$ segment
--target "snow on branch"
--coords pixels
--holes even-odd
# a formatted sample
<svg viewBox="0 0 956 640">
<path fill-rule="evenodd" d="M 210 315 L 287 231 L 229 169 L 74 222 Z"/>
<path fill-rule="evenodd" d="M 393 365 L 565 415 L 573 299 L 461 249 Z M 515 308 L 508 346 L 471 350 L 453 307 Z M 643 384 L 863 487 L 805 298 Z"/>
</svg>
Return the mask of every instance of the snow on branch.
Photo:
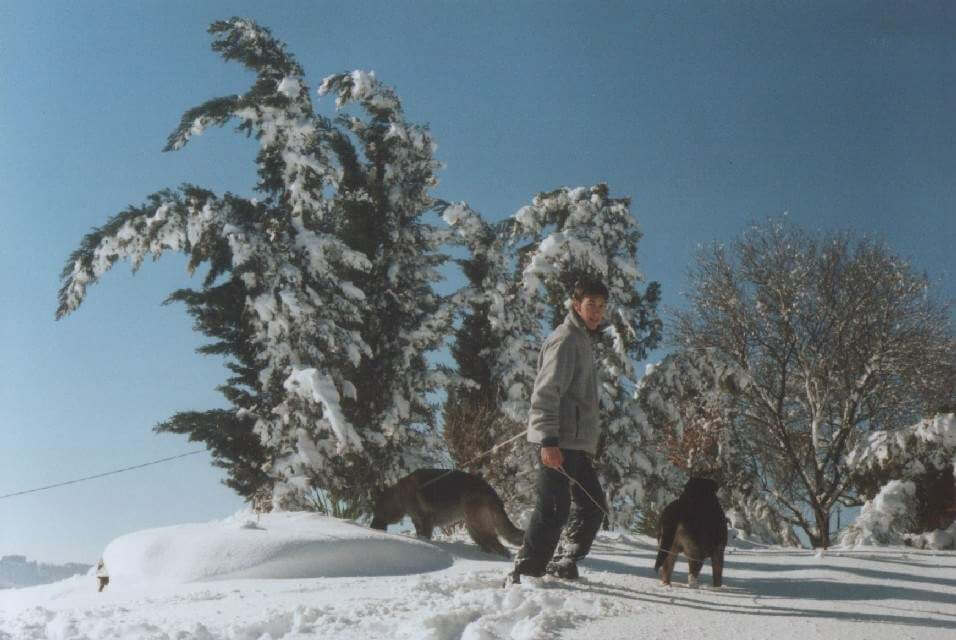
<svg viewBox="0 0 956 640">
<path fill-rule="evenodd" d="M 70 256 L 61 275 L 63 283 L 59 293 L 59 304 L 56 314 L 58 319 L 76 310 L 85 298 L 87 287 L 94 283 L 120 259 L 129 260 L 134 271 L 138 269 L 147 255 L 157 258 L 165 251 L 181 251 L 192 254 L 191 268 L 209 257 L 223 218 L 228 216 L 228 209 L 210 193 L 192 188 L 184 188 L 185 198 L 171 191 L 162 191 L 150 196 L 150 202 L 140 207 L 131 207 L 110 219 L 107 224 L 85 236 L 79 249 Z"/>
<path fill-rule="evenodd" d="M 869 434 L 866 440 L 846 455 L 845 462 L 847 467 L 857 472 L 868 470 L 877 470 L 884 467 L 889 463 L 899 463 L 915 457 L 915 448 L 928 453 L 927 461 L 938 469 L 945 468 L 956 453 L 956 414 L 951 413 L 938 415 L 901 429 L 877 431 Z M 914 473 L 922 473 L 922 464 L 912 469 Z"/>
<path fill-rule="evenodd" d="M 334 93 L 336 101 L 336 108 L 341 109 L 350 102 L 354 101 L 359 103 L 374 115 L 384 115 L 401 112 L 401 104 L 394 90 L 381 84 L 373 71 L 355 70 L 349 73 L 330 75 L 324 79 L 318 90 L 319 96 Z M 397 130 L 389 130 L 394 135 Z"/>
<path fill-rule="evenodd" d="M 323 413 L 336 437 L 338 442 L 338 453 L 341 454 L 351 447 L 361 451 L 363 447 L 361 438 L 342 413 L 339 394 L 331 379 L 314 368 L 299 369 L 294 368 L 283 385 L 286 390 L 302 398 L 323 405 Z"/>
<path fill-rule="evenodd" d="M 245 95 L 216 98 L 186 112 L 177 128 L 169 137 L 165 150 L 178 150 L 210 126 L 221 126 L 234 118 L 239 121 L 239 130 L 255 135 L 260 144 L 259 163 L 259 190 L 276 195 L 282 201 L 287 202 L 295 216 L 309 215 L 320 220 L 328 216 L 328 205 L 321 196 L 321 191 L 335 180 L 336 170 L 326 157 L 323 142 L 332 134 L 327 120 L 314 113 L 301 68 L 282 43 L 272 37 L 270 31 L 250 20 L 235 18 L 212 24 L 209 31 L 217 37 L 211 47 L 228 60 L 237 60 L 257 73 L 257 80 Z"/>
<path fill-rule="evenodd" d="M 606 278 L 611 289 L 622 287 L 632 289 L 634 283 L 643 281 L 643 275 L 637 267 L 636 246 L 641 234 L 637 222 L 629 211 L 629 199 L 609 199 L 607 185 L 601 184 L 590 187 L 562 188 L 550 193 L 538 195 L 531 205 L 523 207 L 513 216 L 515 231 L 538 238 L 549 228 L 555 229 L 541 239 L 522 275 L 524 285 L 529 293 L 543 287 L 542 282 L 557 273 L 590 271 Z"/>
</svg>

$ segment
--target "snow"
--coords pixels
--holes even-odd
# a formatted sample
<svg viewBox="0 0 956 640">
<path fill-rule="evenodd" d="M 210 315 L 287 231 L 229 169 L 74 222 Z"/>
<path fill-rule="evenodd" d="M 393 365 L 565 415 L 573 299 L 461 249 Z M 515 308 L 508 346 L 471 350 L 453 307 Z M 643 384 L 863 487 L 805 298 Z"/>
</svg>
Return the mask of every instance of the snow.
<svg viewBox="0 0 956 640">
<path fill-rule="evenodd" d="M 840 542 L 844 545 L 865 544 L 869 545 L 886 544 L 899 544 L 903 542 L 904 521 L 913 511 L 915 500 L 916 485 L 911 481 L 901 480 L 892 480 L 882 487 L 878 494 L 872 500 L 867 501 L 856 520 L 841 533 Z"/>
<path fill-rule="evenodd" d="M 4 640 L 72 639 L 233 640 L 327 639 L 528 640 L 543 638 L 712 638 L 798 640 L 813 638 L 923 639 L 950 638 L 956 628 L 956 554 L 895 547 L 860 547 L 816 552 L 765 546 L 733 537 L 728 552 L 723 589 L 709 587 L 709 566 L 704 568 L 700 589 L 686 588 L 686 562 L 679 562 L 674 587 L 661 587 L 653 572 L 654 540 L 643 536 L 601 532 L 591 555 L 582 564 L 581 581 L 525 578 L 521 584 L 501 587 L 511 562 L 483 553 L 461 533 L 426 543 L 398 530 L 389 533 L 307 512 L 257 515 L 246 510 L 222 521 L 176 525 L 133 533 L 113 540 L 102 553 L 112 579 L 104 592 L 97 593 L 94 572 L 43 586 L 0 591 L 0 637 Z"/>
<path fill-rule="evenodd" d="M 935 453 L 932 462 L 936 468 L 942 468 L 949 464 L 952 457 L 951 451 L 956 449 L 956 413 L 946 413 L 922 420 L 914 425 L 898 429 L 876 431 L 868 435 L 867 439 L 846 455 L 846 465 L 852 468 L 878 468 L 890 461 L 904 459 L 908 450 L 920 445 Z"/>
<path fill-rule="evenodd" d="M 277 91 L 290 98 L 294 98 L 298 96 L 302 89 L 302 85 L 299 79 L 294 77 L 286 76 L 281 80 L 277 86 Z"/>
<path fill-rule="evenodd" d="M 330 425 L 338 440 L 338 453 L 344 452 L 348 446 L 354 447 L 358 450 L 362 450 L 362 439 L 351 426 L 341 411 L 339 394 L 332 380 L 314 368 L 294 369 L 284 383 L 284 388 L 290 392 L 306 398 L 310 398 L 324 407 L 326 416 Z"/>
</svg>

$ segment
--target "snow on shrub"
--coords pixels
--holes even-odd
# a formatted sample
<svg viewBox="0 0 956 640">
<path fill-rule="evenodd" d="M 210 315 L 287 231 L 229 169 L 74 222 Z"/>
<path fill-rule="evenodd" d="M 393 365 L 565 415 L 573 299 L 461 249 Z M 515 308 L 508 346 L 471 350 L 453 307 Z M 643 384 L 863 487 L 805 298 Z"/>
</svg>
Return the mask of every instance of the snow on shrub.
<svg viewBox="0 0 956 640">
<path fill-rule="evenodd" d="M 906 527 L 913 516 L 913 499 L 916 491 L 915 482 L 904 480 L 893 480 L 886 484 L 872 500 L 866 502 L 856 521 L 841 533 L 839 541 L 841 546 L 874 545 L 903 544 Z"/>
</svg>

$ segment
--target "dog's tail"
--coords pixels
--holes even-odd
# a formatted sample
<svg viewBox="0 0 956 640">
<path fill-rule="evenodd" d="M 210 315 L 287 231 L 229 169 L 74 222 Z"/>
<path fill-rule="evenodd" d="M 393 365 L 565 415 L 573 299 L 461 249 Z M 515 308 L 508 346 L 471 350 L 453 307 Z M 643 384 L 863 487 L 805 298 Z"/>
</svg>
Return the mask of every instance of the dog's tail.
<svg viewBox="0 0 956 640">
<path fill-rule="evenodd" d="M 660 532 L 658 538 L 658 552 L 654 568 L 656 573 L 663 565 L 666 559 L 673 547 L 677 529 L 677 522 L 661 523 Z"/>
<path fill-rule="evenodd" d="M 654 571 L 656 572 L 661 570 L 664 565 L 664 561 L 667 560 L 667 553 L 669 552 L 662 550 L 657 552 L 657 560 L 654 561 Z"/>
<path fill-rule="evenodd" d="M 504 509 L 503 504 L 499 501 L 498 508 L 495 509 L 494 522 L 497 533 L 511 544 L 515 546 L 522 546 L 524 538 L 524 531 L 513 524 Z"/>
</svg>

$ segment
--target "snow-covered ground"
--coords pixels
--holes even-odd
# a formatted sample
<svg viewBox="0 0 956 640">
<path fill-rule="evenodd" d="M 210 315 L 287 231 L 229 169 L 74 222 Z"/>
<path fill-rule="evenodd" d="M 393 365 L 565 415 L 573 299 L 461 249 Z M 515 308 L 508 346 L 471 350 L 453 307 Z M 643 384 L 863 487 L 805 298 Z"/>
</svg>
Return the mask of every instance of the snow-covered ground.
<svg viewBox="0 0 956 640">
<path fill-rule="evenodd" d="M 653 539 L 621 534 L 601 534 L 578 582 L 526 578 L 522 584 L 501 588 L 509 561 L 482 553 L 464 535 L 429 543 L 398 533 L 383 533 L 313 514 L 280 513 L 261 516 L 242 513 L 222 521 L 174 526 L 134 533 L 114 540 L 103 553 L 112 581 L 103 593 L 96 592 L 96 578 L 91 574 L 37 587 L 0 591 L 0 640 L 57 639 L 141 639 L 160 640 L 397 639 L 470 640 L 560 638 L 615 640 L 674 638 L 805 640 L 810 638 L 927 639 L 956 637 L 956 552 L 922 551 L 902 547 L 833 549 L 822 555 L 807 551 L 767 548 L 734 539 L 728 552 L 723 589 L 709 588 L 709 567 L 705 567 L 700 590 L 686 588 L 686 562 L 680 561 L 673 588 L 661 587 L 652 570 L 655 552 Z"/>
</svg>

